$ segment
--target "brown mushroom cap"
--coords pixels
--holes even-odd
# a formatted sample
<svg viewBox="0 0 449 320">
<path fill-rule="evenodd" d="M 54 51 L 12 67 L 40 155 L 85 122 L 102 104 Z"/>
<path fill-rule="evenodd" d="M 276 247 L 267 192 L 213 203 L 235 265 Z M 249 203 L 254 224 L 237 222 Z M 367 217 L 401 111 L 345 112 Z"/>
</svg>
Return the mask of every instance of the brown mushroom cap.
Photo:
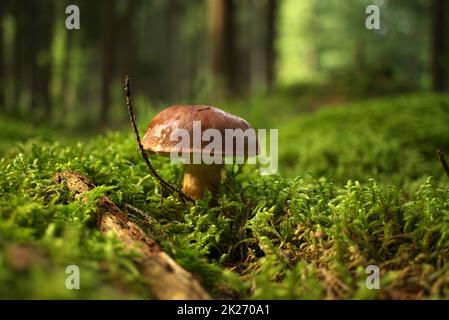
<svg viewBox="0 0 449 320">
<path fill-rule="evenodd" d="M 222 145 L 221 150 L 213 150 L 223 156 L 254 156 L 260 154 L 259 145 L 257 141 L 256 132 L 254 134 L 244 138 L 244 150 L 236 150 L 236 138 L 233 139 L 233 149 L 232 153 L 226 152 L 225 145 L 225 129 L 240 129 L 244 131 L 248 129 L 253 129 L 248 122 L 241 118 L 211 106 L 201 105 L 177 105 L 165 109 L 155 116 L 148 126 L 145 134 L 142 139 L 144 149 L 163 155 L 167 155 L 173 152 L 179 152 L 183 151 L 191 153 L 201 153 L 206 152 L 205 147 L 209 145 L 213 139 L 210 141 L 201 141 L 201 150 L 194 149 L 193 144 L 193 125 L 194 121 L 200 121 L 201 125 L 201 134 L 208 129 L 216 129 L 221 133 L 222 141 Z M 189 133 L 190 141 L 190 146 L 183 150 L 179 150 L 178 142 L 181 140 L 171 139 L 171 134 L 177 129 L 184 129 Z"/>
</svg>

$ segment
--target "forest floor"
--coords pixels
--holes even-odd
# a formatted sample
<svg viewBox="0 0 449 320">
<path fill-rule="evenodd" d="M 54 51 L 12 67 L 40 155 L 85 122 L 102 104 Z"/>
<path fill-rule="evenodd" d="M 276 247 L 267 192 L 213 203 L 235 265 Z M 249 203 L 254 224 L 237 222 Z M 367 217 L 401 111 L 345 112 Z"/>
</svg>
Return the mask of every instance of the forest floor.
<svg viewBox="0 0 449 320">
<path fill-rule="evenodd" d="M 279 174 L 261 177 L 258 166 L 248 164 L 242 168 L 226 167 L 226 179 L 220 186 L 217 199 L 206 198 L 191 205 L 184 204 L 177 197 L 163 193 L 148 171 L 140 157 L 131 131 L 120 131 L 97 135 L 81 142 L 48 129 L 32 126 L 18 120 L 0 117 L 0 265 L 0 298 L 120 299 L 151 298 L 147 280 L 135 265 L 136 257 L 114 235 L 98 231 L 94 223 L 99 201 L 106 195 L 169 254 L 176 262 L 194 275 L 212 298 L 271 299 L 393 299 L 449 298 L 449 181 L 435 155 L 437 148 L 449 148 L 449 95 L 414 94 L 333 105 L 325 108 L 303 107 L 304 113 L 297 114 L 298 106 L 282 99 L 259 99 L 223 108 L 245 118 L 256 128 L 279 128 Z M 63 184 L 55 181 L 54 174 L 67 170 L 79 172 L 97 185 L 83 200 L 74 198 Z M 172 183 L 180 185 L 183 169 L 160 157 L 151 157 L 160 175 Z M 66 290 L 67 265 L 78 265 L 81 273 L 81 290 Z M 371 290 L 366 285 L 366 267 L 376 265 L 380 272 L 380 289 Z M 272 116 L 266 117 L 268 110 L 276 110 Z"/>
</svg>

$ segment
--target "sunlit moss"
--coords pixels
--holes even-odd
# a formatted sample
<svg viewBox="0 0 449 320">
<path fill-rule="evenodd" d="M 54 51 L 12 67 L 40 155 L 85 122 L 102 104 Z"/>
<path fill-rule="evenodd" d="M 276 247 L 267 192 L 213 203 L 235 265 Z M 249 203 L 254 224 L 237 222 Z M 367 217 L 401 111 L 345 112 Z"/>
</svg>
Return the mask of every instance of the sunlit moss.
<svg viewBox="0 0 449 320">
<path fill-rule="evenodd" d="M 406 298 L 425 297 L 448 298 L 449 210 L 449 184 L 433 154 L 433 148 L 448 141 L 447 117 L 449 105 L 445 96 L 425 96 L 380 100 L 348 107 L 331 108 L 284 123 L 280 151 L 281 169 L 290 166 L 290 178 L 281 176 L 260 176 L 256 167 L 247 164 L 239 174 L 228 167 L 217 199 L 206 198 L 188 207 L 172 195 L 162 194 L 159 185 L 152 179 L 138 153 L 131 133 L 111 133 L 83 143 L 54 143 L 49 139 L 24 141 L 0 161 L 0 298 L 58 298 L 67 299 L 90 298 L 148 298 L 149 294 L 131 256 L 114 237 L 96 230 L 93 216 L 98 198 L 106 194 L 125 211 L 127 203 L 141 210 L 129 213 L 129 217 L 155 238 L 176 261 L 196 276 L 213 297 L 222 298 L 312 299 L 323 298 Z M 64 187 L 52 181 L 53 174 L 62 170 L 76 170 L 90 178 L 98 187 L 89 193 L 87 202 L 75 201 Z M 166 158 L 151 157 L 158 172 L 172 183 L 180 184 L 183 168 L 171 164 Z M 65 289 L 65 267 L 71 264 L 79 265 L 82 275 L 81 290 L 75 292 Z M 367 290 L 365 268 L 371 264 L 379 266 L 381 273 L 381 290 Z M 15 128 L 2 126 L 12 142 Z M 294 173 L 302 173 L 302 177 L 293 178 Z"/>
</svg>

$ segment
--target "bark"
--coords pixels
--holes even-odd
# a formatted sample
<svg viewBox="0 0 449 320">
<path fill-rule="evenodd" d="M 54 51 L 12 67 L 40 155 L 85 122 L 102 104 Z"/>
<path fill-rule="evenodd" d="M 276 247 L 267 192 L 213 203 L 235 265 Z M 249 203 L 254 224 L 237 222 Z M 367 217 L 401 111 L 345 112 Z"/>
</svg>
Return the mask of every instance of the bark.
<svg viewBox="0 0 449 320">
<path fill-rule="evenodd" d="M 192 274 L 188 272 L 176 263 L 168 254 L 161 250 L 160 246 L 134 223 L 127 219 L 126 214 L 120 209 L 107 197 L 103 196 L 98 202 L 97 223 L 98 229 L 103 232 L 112 232 L 121 241 L 125 244 L 126 249 L 137 253 L 138 256 L 135 261 L 145 279 L 147 279 L 147 285 L 153 297 L 157 299 L 171 300 L 186 299 L 210 299 L 209 296 Z M 54 181 L 58 183 L 65 182 L 68 190 L 74 193 L 76 198 L 83 200 L 84 198 L 83 194 L 94 188 L 94 184 L 85 177 L 78 173 L 65 171 L 54 176 Z"/>
<path fill-rule="evenodd" d="M 445 6 L 448 5 L 445 0 L 433 0 L 432 11 L 432 65 L 431 69 L 432 73 L 433 90 L 439 92 L 447 90 L 447 76 L 448 70 L 445 53 L 447 48 L 446 47 L 445 20 L 447 19 Z"/>
</svg>

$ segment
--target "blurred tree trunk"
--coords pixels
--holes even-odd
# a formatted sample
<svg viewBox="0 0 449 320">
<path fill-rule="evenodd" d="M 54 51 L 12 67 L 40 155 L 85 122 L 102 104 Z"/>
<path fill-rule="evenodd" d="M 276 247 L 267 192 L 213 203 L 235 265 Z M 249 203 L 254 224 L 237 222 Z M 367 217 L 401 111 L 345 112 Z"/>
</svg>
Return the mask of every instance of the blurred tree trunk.
<svg viewBox="0 0 449 320">
<path fill-rule="evenodd" d="M 235 92 L 235 80 L 233 72 L 234 66 L 234 13 L 235 5 L 233 0 L 209 0 L 208 3 L 211 38 L 212 72 L 215 82 L 219 85 L 223 85 L 225 92 Z"/>
<path fill-rule="evenodd" d="M 408 57 L 407 61 L 408 71 L 410 75 L 410 81 L 414 87 L 419 88 L 420 86 L 420 81 L 422 70 L 422 66 L 419 60 L 420 58 L 418 54 L 413 54 Z M 410 17 L 411 21 L 410 25 L 412 26 L 411 32 L 414 37 L 418 38 L 420 34 L 421 30 L 420 25 L 420 19 L 421 11 L 414 10 Z M 415 42 L 414 51 L 418 52 L 422 52 L 419 42 Z"/>
<path fill-rule="evenodd" d="M 276 25 L 278 5 L 278 0 L 267 0 L 263 1 L 257 0 L 252 0 L 249 9 L 251 13 L 250 21 L 251 41 L 249 49 L 250 53 L 250 86 L 252 91 L 258 91 L 262 90 L 271 91 L 275 80 L 275 69 L 276 53 L 275 49 L 276 29 Z M 261 23 L 261 17 L 264 17 L 265 23 Z"/>
<path fill-rule="evenodd" d="M 278 0 L 268 0 L 267 7 L 267 16 L 266 45 L 266 73 L 267 89 L 270 91 L 272 88 L 275 81 L 275 74 L 276 52 L 275 46 L 276 34 L 276 28 L 278 9 Z"/>
<path fill-rule="evenodd" d="M 185 90 L 183 74 L 183 67 L 187 62 L 186 61 L 187 54 L 179 57 L 179 52 L 182 52 L 182 47 L 181 43 L 182 39 L 181 31 L 183 27 L 182 21 L 183 21 L 185 10 L 185 5 L 179 0 L 171 0 L 170 11 L 170 18 L 172 22 L 170 28 L 171 34 L 172 32 L 170 47 L 170 60 L 172 66 L 170 72 L 170 99 L 173 101 L 179 101 L 185 94 Z"/>
<path fill-rule="evenodd" d="M 132 78 L 134 75 L 134 70 L 136 55 L 136 47 L 134 30 L 133 26 L 134 22 L 135 10 L 137 0 L 126 0 L 125 15 L 125 40 L 126 46 L 125 44 L 124 65 L 124 74 L 128 75 Z"/>
<path fill-rule="evenodd" d="M 46 6 L 39 5 L 40 16 L 39 23 L 41 27 L 38 37 L 39 54 L 37 58 L 38 74 L 38 83 L 37 87 L 39 99 L 39 102 L 44 109 L 44 116 L 47 120 L 52 114 L 52 92 L 51 87 L 52 65 L 52 54 L 51 49 L 53 37 L 54 11 L 54 2 L 50 0 Z"/>
<path fill-rule="evenodd" d="M 253 93 L 263 91 L 267 89 L 267 72 L 268 64 L 267 57 L 268 41 L 270 41 L 267 34 L 268 30 L 268 19 L 265 24 L 261 24 L 261 17 L 267 17 L 268 3 L 267 1 L 251 0 L 246 7 L 239 7 L 243 10 L 249 12 L 248 19 L 248 25 L 246 28 L 249 32 L 248 43 L 245 47 L 249 54 L 248 56 L 249 62 L 248 79 L 245 79 L 245 67 L 240 63 L 241 56 L 237 62 L 238 64 L 239 86 L 247 89 L 249 83 L 249 92 Z"/>
<path fill-rule="evenodd" d="M 23 86 L 22 75 L 22 69 L 31 62 L 24 59 L 23 45 L 24 39 L 24 30 L 25 22 L 28 17 L 26 14 L 24 19 L 24 12 L 27 9 L 23 8 L 23 0 L 17 0 L 13 6 L 13 13 L 15 21 L 15 33 L 13 43 L 13 65 L 12 69 L 13 87 L 13 94 L 11 102 L 12 106 L 12 111 L 16 113 L 21 102 L 21 95 Z"/>
<path fill-rule="evenodd" d="M 109 122 L 110 96 L 110 91 L 113 74 L 113 64 L 114 34 L 114 17 L 116 0 L 107 1 L 103 0 L 102 4 L 103 10 L 102 46 L 102 56 L 101 79 L 101 99 L 100 116 L 99 121 L 101 125 L 107 125 Z"/>
<path fill-rule="evenodd" d="M 22 9 L 18 10 L 25 10 L 26 14 L 26 24 L 24 32 L 21 39 L 24 43 L 21 44 L 21 50 L 24 50 L 25 61 L 30 61 L 29 70 L 25 70 L 23 74 L 24 78 L 30 79 L 29 91 L 30 95 L 30 106 L 32 114 L 37 114 L 38 98 L 38 72 L 37 67 L 38 49 L 38 45 L 37 41 L 38 37 L 38 26 L 39 21 L 37 12 L 39 4 L 35 1 L 32 1 Z"/>
<path fill-rule="evenodd" d="M 3 17 L 5 9 L 5 3 L 4 1 L 0 1 L 0 110 L 4 110 L 5 108 L 5 89 L 4 84 L 6 83 L 5 74 L 5 62 L 4 47 L 3 45 L 4 41 L 3 32 L 4 34 L 3 25 Z"/>
<path fill-rule="evenodd" d="M 43 116 L 47 117 L 51 115 L 52 106 L 51 101 L 51 69 L 52 65 L 51 56 L 51 45 L 53 32 L 53 2 L 51 1 L 44 7 L 35 1 L 33 1 L 24 6 L 19 8 L 19 10 L 26 10 L 26 24 L 24 32 L 18 40 L 25 42 L 20 45 L 20 50 L 24 50 L 24 55 L 19 62 L 21 64 L 25 61 L 30 61 L 29 69 L 24 74 L 27 79 L 31 73 L 30 95 L 31 97 L 30 106 L 33 113 L 38 111 L 38 108 L 43 108 Z M 19 17 L 18 22 L 21 22 Z"/>
<path fill-rule="evenodd" d="M 431 66 L 433 87 L 434 91 L 440 92 L 447 90 L 447 75 L 449 71 L 446 60 L 447 58 L 445 54 L 447 48 L 446 47 L 445 20 L 447 19 L 446 14 L 447 14 L 445 8 L 448 4 L 445 0 L 433 0 L 432 9 L 432 68 Z"/>
<path fill-rule="evenodd" d="M 179 56 L 180 48 L 180 21 L 182 21 L 182 3 L 178 0 L 169 0 L 165 13 L 167 18 L 165 22 L 166 37 L 164 43 L 165 53 L 162 58 L 166 66 L 166 71 L 164 72 L 163 97 L 166 100 L 173 101 L 181 98 L 182 94 L 182 77 L 179 76 L 179 70 L 183 62 L 183 55 Z"/>
</svg>

